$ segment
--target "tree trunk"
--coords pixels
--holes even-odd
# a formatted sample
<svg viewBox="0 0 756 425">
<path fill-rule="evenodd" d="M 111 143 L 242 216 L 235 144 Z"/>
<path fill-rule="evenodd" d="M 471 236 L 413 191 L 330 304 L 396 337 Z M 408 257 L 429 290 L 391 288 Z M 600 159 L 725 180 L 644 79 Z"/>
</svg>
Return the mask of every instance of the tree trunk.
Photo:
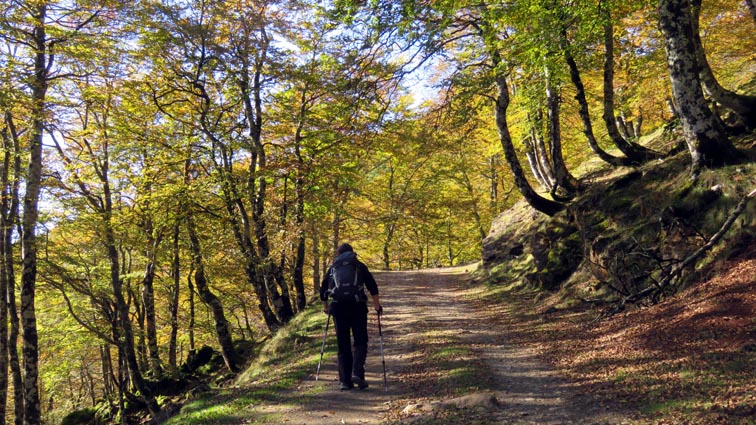
<svg viewBox="0 0 756 425">
<path fill-rule="evenodd" d="M 543 137 L 541 136 L 542 120 L 542 113 L 540 110 L 536 113 L 536 117 L 530 129 L 531 137 L 534 142 L 534 150 L 536 158 L 536 163 L 539 168 L 540 173 L 543 177 L 548 191 L 556 184 L 556 178 Z"/>
<path fill-rule="evenodd" d="M 506 80 L 503 75 L 496 75 L 496 82 L 498 89 L 498 95 L 496 100 L 495 111 L 496 122 L 505 158 L 512 172 L 515 181 L 515 185 L 528 203 L 539 212 L 552 216 L 564 208 L 562 204 L 542 197 L 533 190 L 526 178 L 516 154 L 511 138 L 506 117 L 506 113 L 509 105 L 509 94 Z"/>
<path fill-rule="evenodd" d="M 128 372 L 132 383 L 144 400 L 152 417 L 154 422 L 159 422 L 162 417 L 162 413 L 155 399 L 152 395 L 144 380 L 140 370 L 136 355 L 135 341 L 132 326 L 129 315 L 129 308 L 123 296 L 123 291 L 120 274 L 118 267 L 119 258 L 117 250 L 115 248 L 115 241 L 111 230 L 105 229 L 108 248 L 108 254 L 111 265 L 111 283 L 115 297 L 118 321 L 122 335 L 123 352 Z"/>
<path fill-rule="evenodd" d="M 632 138 L 630 133 L 628 130 L 628 125 L 625 119 L 624 113 L 621 112 L 615 119 L 616 123 L 621 135 L 625 140 L 629 140 Z"/>
<path fill-rule="evenodd" d="M 732 144 L 708 107 L 700 84 L 695 44 L 693 40 L 690 8 L 688 0 L 660 0 L 658 9 L 659 15 L 659 27 L 664 39 L 674 100 L 679 112 L 685 138 L 692 160 L 691 171 L 693 176 L 697 177 L 702 167 L 714 166 L 734 160 L 739 154 Z"/>
<path fill-rule="evenodd" d="M 134 334 L 130 317 L 129 306 L 124 298 L 119 255 L 117 248 L 111 220 L 112 212 L 112 202 L 110 190 L 107 183 L 107 168 L 102 171 L 104 187 L 103 197 L 105 201 L 104 210 L 100 212 L 103 216 L 104 221 L 103 225 L 104 239 L 110 264 L 110 280 L 115 300 L 118 322 L 120 328 L 123 353 L 131 382 L 140 394 L 147 406 L 153 421 L 159 423 L 162 419 L 162 413 L 160 408 L 143 378 L 137 359 Z"/>
<path fill-rule="evenodd" d="M 9 387 L 9 377 L 8 372 L 9 368 L 8 351 L 8 314 L 7 295 L 8 289 L 13 286 L 8 284 L 8 280 L 7 273 L 5 269 L 5 262 L 0 267 L 0 425 L 6 425 L 7 391 Z M 0 235 L 0 253 L 4 254 L 7 250 L 4 234 L 9 230 L 4 219 L 2 223 L 2 235 Z"/>
<path fill-rule="evenodd" d="M 673 119 L 679 119 L 679 115 L 676 107 L 673 100 L 669 97 L 665 97 L 665 102 L 670 113 Z"/>
<path fill-rule="evenodd" d="M 393 241 L 395 223 L 391 222 L 386 226 L 385 233 L 385 238 L 383 244 L 382 256 L 383 262 L 384 270 L 391 270 L 390 261 L 390 245 Z"/>
<path fill-rule="evenodd" d="M 634 124 L 633 129 L 633 133 L 635 138 L 638 139 L 640 138 L 642 134 L 643 114 L 642 110 L 638 109 L 638 115 Z"/>
<path fill-rule="evenodd" d="M 110 399 L 114 392 L 113 381 L 111 378 L 112 372 L 112 362 L 110 356 L 109 345 L 105 344 L 101 344 L 99 347 L 100 354 L 102 381 L 102 391 L 106 399 Z"/>
<path fill-rule="evenodd" d="M 536 180 L 541 186 L 544 191 L 550 191 L 550 186 L 542 174 L 535 151 L 534 143 L 532 142 L 532 138 L 529 138 L 524 141 L 525 149 L 526 147 L 525 154 L 532 172 Z"/>
<path fill-rule="evenodd" d="M 591 149 L 599 158 L 613 166 L 629 165 L 630 161 L 625 157 L 616 157 L 608 153 L 599 146 L 593 131 L 589 108 L 580 72 L 576 62 L 570 50 L 570 46 L 567 39 L 566 31 L 562 30 L 563 47 L 564 56 L 568 66 L 571 80 L 576 89 L 576 93 L 575 98 L 578 102 L 579 108 L 579 113 L 583 128 L 583 132 Z"/>
<path fill-rule="evenodd" d="M 305 163 L 301 148 L 303 139 L 302 133 L 305 125 L 308 112 L 307 103 L 307 89 L 305 88 L 301 93 L 298 123 L 294 138 L 295 142 L 295 154 L 297 159 L 297 163 L 295 183 L 296 205 L 295 210 L 295 220 L 297 235 L 297 244 L 295 256 L 293 275 L 293 282 L 296 293 L 296 304 L 298 311 L 303 311 L 306 305 L 306 296 L 304 286 L 304 277 L 303 272 L 305 260 L 306 245 L 305 218 L 305 196 L 306 192 L 305 185 Z"/>
<path fill-rule="evenodd" d="M 498 212 L 499 187 L 498 186 L 498 175 L 497 166 L 499 161 L 497 161 L 497 155 L 491 155 L 489 158 L 489 178 L 490 182 L 489 197 L 489 208 L 492 213 Z"/>
<path fill-rule="evenodd" d="M 146 329 L 148 356 L 150 370 L 156 377 L 162 375 L 162 368 L 160 362 L 158 347 L 154 289 L 154 284 L 157 250 L 161 242 L 162 236 L 154 237 L 150 234 L 148 238 L 149 251 L 147 255 L 148 260 L 142 281 L 141 290 L 142 300 L 144 308 L 144 314 L 146 321 Z M 151 224 L 147 230 L 152 233 Z"/>
<path fill-rule="evenodd" d="M 602 117 L 606 127 L 609 136 L 614 145 L 626 156 L 631 163 L 638 164 L 651 159 L 660 157 L 661 156 L 639 145 L 630 143 L 621 135 L 616 122 L 614 100 L 614 39 L 612 19 L 607 8 L 605 12 L 604 34 L 605 57 L 603 71 L 603 92 L 604 96 Z"/>
<path fill-rule="evenodd" d="M 31 112 L 32 122 L 29 146 L 29 163 L 25 185 L 26 189 L 23 201 L 22 232 L 21 238 L 22 254 L 21 298 L 21 322 L 23 331 L 24 381 L 24 424 L 35 425 L 41 422 L 41 409 L 38 382 L 39 349 L 36 322 L 35 298 L 37 271 L 37 250 L 36 227 L 38 220 L 38 206 L 41 187 L 43 134 L 46 114 L 46 94 L 48 87 L 48 74 L 49 70 L 46 28 L 47 2 L 39 2 L 34 13 L 35 24 L 33 37 L 35 50 L 34 77 L 32 84 L 32 99 Z"/>
<path fill-rule="evenodd" d="M 564 161 L 562 151 L 560 119 L 560 109 L 561 101 L 559 97 L 558 89 L 554 87 L 548 67 L 546 70 L 546 93 L 547 105 L 548 127 L 551 144 L 551 158 L 557 186 L 562 188 L 566 192 L 566 198 L 569 199 L 573 197 L 577 189 L 577 181 L 569 172 Z M 556 187 L 552 189 L 552 197 L 554 194 Z"/>
<path fill-rule="evenodd" d="M 287 323 L 293 316 L 293 311 L 288 293 L 285 283 L 280 286 L 286 296 L 282 296 L 278 289 L 279 285 L 277 278 L 277 271 L 270 254 L 270 248 L 267 233 L 267 222 L 264 216 L 264 206 L 266 195 L 267 183 L 264 176 L 258 179 L 256 195 L 250 198 L 253 200 L 253 210 L 252 219 L 255 225 L 255 234 L 257 241 L 258 259 L 261 270 L 261 273 L 256 273 L 257 276 L 266 287 L 270 302 L 274 309 L 278 320 L 282 323 Z M 265 154 L 261 143 L 257 150 L 258 166 L 261 170 L 265 168 Z M 265 301 L 261 299 L 261 303 Z"/>
<path fill-rule="evenodd" d="M 320 291 L 321 275 L 320 260 L 321 262 L 320 244 L 320 240 L 316 231 L 315 225 L 311 223 L 312 253 L 312 269 L 313 295 L 318 296 Z"/>
<path fill-rule="evenodd" d="M 756 96 L 751 96 L 741 95 L 722 87 L 714 75 L 706 56 L 702 41 L 700 36 L 699 23 L 701 6 L 702 0 L 691 0 L 691 24 L 692 28 L 691 33 L 696 52 L 699 68 L 699 76 L 704 91 L 715 101 L 734 112 L 738 117 L 748 128 L 752 128 L 756 127 Z"/>
<path fill-rule="evenodd" d="M 20 329 L 20 320 L 17 313 L 15 290 L 16 273 L 15 268 L 14 239 L 13 234 L 19 215 L 19 189 L 22 170 L 20 144 L 12 115 L 6 111 L 5 120 L 7 131 L 3 136 L 2 208 L 2 240 L 3 248 L 1 252 L 2 269 L 6 285 L 6 290 L 0 292 L 6 307 L 5 313 L 7 320 L 0 323 L 10 323 L 10 329 L 6 335 L 6 352 L 14 390 L 14 411 L 15 423 L 19 425 L 23 423 L 24 411 L 23 380 L 20 361 L 18 355 L 18 340 Z M 7 400 L 7 374 L 5 385 L 0 389 L 6 393 L 4 400 Z M 6 410 L 2 410 L 0 414 L 4 419 Z M 2 327 L 7 330 L 7 326 Z"/>
<path fill-rule="evenodd" d="M 125 290 L 128 295 L 126 303 L 130 311 L 133 300 L 134 310 L 133 314 L 138 330 L 135 334 L 135 343 L 137 360 L 140 370 L 149 369 L 148 361 L 146 337 L 146 321 L 144 311 L 144 305 L 140 298 L 138 298 L 132 288 L 130 279 L 124 279 L 125 286 Z M 126 267 L 121 274 L 123 276 L 129 276 L 131 273 L 130 268 Z M 128 260 L 124 257 L 122 257 L 122 264 Z"/>
<path fill-rule="evenodd" d="M 15 296 L 15 267 L 13 243 L 13 233 L 18 214 L 18 208 L 19 198 L 18 187 L 21 168 L 20 161 L 20 146 L 18 142 L 18 135 L 10 112 L 5 112 L 4 117 L 5 124 L 1 133 L 3 154 L 2 163 L 0 170 L 0 181 L 2 192 L 0 200 L 0 269 L 0 424 L 4 425 L 6 421 L 7 396 L 9 387 L 9 371 L 12 359 L 16 357 L 16 368 L 14 372 L 14 380 L 16 372 L 21 377 L 18 367 L 17 352 L 18 319 L 16 315 Z M 20 379 L 18 383 L 14 383 L 14 389 L 17 390 L 16 396 L 22 395 Z M 8 332 L 9 315 L 12 324 L 15 328 L 15 332 Z M 12 347 L 14 353 L 8 353 Z M 11 335 L 15 341 L 11 343 Z"/>
<path fill-rule="evenodd" d="M 754 21 L 754 24 L 756 24 L 756 1 L 752 0 L 744 0 L 746 7 L 751 15 Z"/>
<path fill-rule="evenodd" d="M 306 296 L 304 284 L 304 271 L 306 248 L 306 241 L 304 231 L 300 230 L 297 238 L 297 242 L 294 265 L 293 276 L 293 282 L 296 293 L 296 302 L 297 310 L 300 312 L 304 310 L 306 306 Z"/>
<path fill-rule="evenodd" d="M 172 375 L 178 374 L 177 348 L 177 338 L 179 325 L 178 321 L 180 286 L 180 248 L 179 244 L 180 238 L 180 225 L 176 223 L 173 230 L 172 247 L 171 276 L 173 284 L 170 289 L 170 300 L 169 304 L 170 322 L 169 355 L 169 365 Z"/>
<path fill-rule="evenodd" d="M 23 377 L 21 363 L 18 353 L 18 343 L 20 331 L 20 319 L 17 313 L 15 291 L 13 287 L 9 285 L 8 296 L 8 300 L 10 328 L 8 339 L 9 363 L 14 390 L 14 413 L 16 425 L 22 425 L 24 416 L 25 406 L 24 407 Z M 12 257 L 4 259 L 7 262 L 15 263 L 14 259 Z M 11 265 L 7 270 L 14 270 Z M 13 280 L 9 274 L 9 282 Z M 6 244 L 11 243 L 6 240 Z"/>
<path fill-rule="evenodd" d="M 258 252 L 255 259 L 251 246 L 244 248 L 248 255 L 248 274 L 253 273 L 249 263 L 257 259 L 262 273 L 253 272 L 258 279 L 257 287 L 265 285 L 270 303 L 273 307 L 278 318 L 275 322 L 271 320 L 267 311 L 261 311 L 270 330 L 278 326 L 276 322 L 286 323 L 294 316 L 286 284 L 271 257 L 267 231 L 267 225 L 264 213 L 266 197 L 267 181 L 265 176 L 260 175 L 266 168 L 266 151 L 261 139 L 263 127 L 262 92 L 263 67 L 267 66 L 269 41 L 266 33 L 262 31 L 262 44 L 253 63 L 249 63 L 241 70 L 241 78 L 238 82 L 243 95 L 244 111 L 248 126 L 250 160 L 248 169 L 249 173 L 247 188 L 247 197 L 252 207 L 252 215 Z M 249 58 L 243 55 L 240 58 L 243 63 L 249 62 Z M 277 284 L 284 291 L 285 297 L 278 292 Z M 264 305 L 268 300 L 260 299 L 260 306 Z M 255 292 L 262 292 L 259 287 Z"/>
<path fill-rule="evenodd" d="M 480 236 L 480 241 L 482 241 L 486 238 L 487 234 L 484 228 L 482 220 L 478 210 L 475 191 L 472 183 L 466 170 L 464 168 L 461 170 L 464 180 L 464 186 L 473 205 L 471 209 L 474 220 Z M 418 245 L 420 248 L 421 259 L 423 256 L 422 245 L 418 236 Z M 418 268 L 422 268 L 422 264 L 418 264 Z"/>
<path fill-rule="evenodd" d="M 196 311 L 195 298 L 195 289 L 192 277 L 194 270 L 192 264 L 187 276 L 188 297 L 189 307 L 189 322 L 187 331 L 189 338 L 189 353 L 196 353 L 195 336 Z"/>
<path fill-rule="evenodd" d="M 201 252 L 200 242 L 196 232 L 194 223 L 191 217 L 187 217 L 186 221 L 193 258 L 194 270 L 194 280 L 201 299 L 211 310 L 214 319 L 216 334 L 224 361 L 228 369 L 233 372 L 239 372 L 237 355 L 233 345 L 232 334 L 227 320 L 225 316 L 223 305 L 217 297 L 209 288 L 206 275 L 204 271 L 204 261 Z"/>
<path fill-rule="evenodd" d="M 332 253 L 334 256 L 340 242 L 340 238 L 341 222 L 342 221 L 340 212 L 337 209 L 334 213 L 332 220 L 332 238 L 331 242 L 332 248 Z"/>
</svg>

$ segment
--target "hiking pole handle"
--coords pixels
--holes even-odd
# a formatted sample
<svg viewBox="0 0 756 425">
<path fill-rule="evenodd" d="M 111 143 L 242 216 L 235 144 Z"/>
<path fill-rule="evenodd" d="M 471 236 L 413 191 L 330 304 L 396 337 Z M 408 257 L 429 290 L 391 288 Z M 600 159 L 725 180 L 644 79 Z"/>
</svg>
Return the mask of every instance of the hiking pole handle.
<svg viewBox="0 0 756 425">
<path fill-rule="evenodd" d="M 321 348 L 320 359 L 318 363 L 315 380 L 318 381 L 322 362 L 326 343 L 328 330 L 330 322 L 331 314 L 329 310 L 327 321 L 325 329 Z"/>
</svg>

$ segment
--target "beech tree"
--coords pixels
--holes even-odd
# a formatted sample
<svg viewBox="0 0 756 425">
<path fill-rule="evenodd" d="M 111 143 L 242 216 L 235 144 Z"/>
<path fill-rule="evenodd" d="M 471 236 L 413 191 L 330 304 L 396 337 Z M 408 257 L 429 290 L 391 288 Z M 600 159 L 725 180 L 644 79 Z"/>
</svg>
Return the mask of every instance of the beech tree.
<svg viewBox="0 0 756 425">
<path fill-rule="evenodd" d="M 23 330 L 23 383 L 19 382 L 14 372 L 14 386 L 16 393 L 16 421 L 32 424 L 40 423 L 41 409 L 38 384 L 39 370 L 39 355 L 35 300 L 37 273 L 37 241 L 36 228 L 39 216 L 39 199 L 42 188 L 43 148 L 43 139 L 50 109 L 49 91 L 55 80 L 67 76 L 67 70 L 58 64 L 58 60 L 71 55 L 70 48 L 87 37 L 100 26 L 100 13 L 108 6 L 108 2 L 88 2 L 72 4 L 55 1 L 20 1 L 6 6 L 0 20 L 1 36 L 7 47 L 4 51 L 4 66 L 12 66 L 14 75 L 30 77 L 7 80 L 9 92 L 19 96 L 17 100 L 24 107 L 12 110 L 5 109 L 5 123 L 14 122 L 15 130 L 8 128 L 9 134 L 14 133 L 20 139 L 17 152 L 24 151 L 28 161 L 20 168 L 27 168 L 23 174 L 16 177 L 20 182 L 23 178 L 23 206 L 21 215 L 20 238 L 22 247 L 20 312 L 20 323 Z M 4 258 L 7 265 L 12 252 L 4 251 Z M 23 398 L 19 390 L 21 385 L 23 389 Z M 11 325 L 15 322 L 11 313 Z M 15 337 L 13 326 L 11 338 Z M 23 116 L 18 115 L 22 110 Z"/>
<path fill-rule="evenodd" d="M 613 18 L 610 8 L 610 3 L 604 5 L 601 16 L 603 17 L 604 41 L 603 84 L 603 113 L 602 117 L 610 138 L 616 147 L 633 163 L 638 163 L 661 157 L 661 155 L 636 143 L 627 140 L 620 131 L 615 110 L 615 88 L 614 90 L 615 61 L 614 46 L 615 42 Z"/>
<path fill-rule="evenodd" d="M 117 161 L 120 150 L 113 119 L 118 101 L 115 94 L 115 83 L 107 77 L 114 70 L 107 70 L 101 78 L 103 82 L 100 93 L 94 93 L 87 88 L 95 81 L 84 78 L 77 87 L 73 87 L 69 93 L 76 95 L 82 100 L 84 107 L 77 115 L 79 121 L 57 126 L 57 132 L 51 134 L 59 158 L 64 168 L 59 171 L 57 185 L 61 190 L 79 197 L 95 222 L 95 232 L 105 250 L 109 263 L 109 277 L 120 338 L 117 340 L 127 366 L 130 380 L 143 398 L 154 420 L 159 421 L 162 416 L 161 410 L 145 381 L 137 359 L 135 336 L 123 275 L 128 269 L 124 267 L 119 241 L 118 210 L 124 208 L 123 201 L 119 195 L 125 188 L 121 186 L 125 180 L 112 174 L 128 172 L 130 164 Z M 149 259 L 147 263 L 151 268 Z"/>
<path fill-rule="evenodd" d="M 702 2 L 701 0 L 690 0 L 691 24 L 691 28 L 690 32 L 695 50 L 695 55 L 699 69 L 699 77 L 705 93 L 715 101 L 721 104 L 735 113 L 743 124 L 750 128 L 756 127 L 756 96 L 752 96 L 739 94 L 724 88 L 715 77 L 707 58 L 702 40 L 700 35 L 699 24 Z"/>
<path fill-rule="evenodd" d="M 152 24 L 161 35 L 144 41 L 154 50 L 165 52 L 158 63 L 166 65 L 156 70 L 165 73 L 157 78 L 163 85 L 152 84 L 153 98 L 164 114 L 177 122 L 192 127 L 214 153 L 209 159 L 211 166 L 222 180 L 221 185 L 230 228 L 246 262 L 245 269 L 250 283 L 259 299 L 259 307 L 266 324 L 272 330 L 289 320 L 293 314 L 286 284 L 278 266 L 272 259 L 268 235 L 268 224 L 265 212 L 268 183 L 267 153 L 263 140 L 263 92 L 268 82 L 265 76 L 272 62 L 268 55 L 273 55 L 265 19 L 266 3 L 258 4 L 259 9 L 243 7 L 233 8 L 226 3 L 223 11 L 218 4 L 187 4 L 185 10 L 175 6 L 166 6 L 154 11 Z M 243 151 L 248 157 L 246 179 L 238 179 L 237 166 Z M 216 37 L 224 37 L 234 48 L 227 49 L 218 45 Z M 182 103 L 190 104 L 192 109 L 176 107 Z M 240 134 L 238 128 L 246 128 L 246 134 Z M 182 13 L 193 18 L 186 20 L 182 18 Z"/>
<path fill-rule="evenodd" d="M 14 112 L 9 103 L 12 87 L 4 87 L 0 110 L 3 112 L 3 124 L 0 131 L 3 150 L 2 168 L 0 168 L 0 178 L 2 182 L 2 198 L 0 204 L 0 249 L 1 255 L 0 274 L 0 423 L 4 423 L 9 385 L 8 371 L 11 370 L 14 393 L 14 411 L 17 423 L 23 421 L 23 391 L 22 376 L 18 353 L 18 340 L 20 327 L 15 294 L 15 256 L 13 240 L 19 215 L 19 188 L 22 176 L 21 163 L 21 144 L 19 131 L 15 125 Z"/>
<path fill-rule="evenodd" d="M 668 66 L 674 99 L 682 124 L 686 142 L 692 159 L 691 170 L 693 177 L 697 176 L 702 168 L 732 161 L 740 155 L 729 140 L 724 130 L 709 108 L 704 97 L 699 75 L 700 67 L 693 35 L 692 17 L 689 0 L 660 0 L 658 9 L 659 17 L 659 27 L 664 37 Z"/>
</svg>

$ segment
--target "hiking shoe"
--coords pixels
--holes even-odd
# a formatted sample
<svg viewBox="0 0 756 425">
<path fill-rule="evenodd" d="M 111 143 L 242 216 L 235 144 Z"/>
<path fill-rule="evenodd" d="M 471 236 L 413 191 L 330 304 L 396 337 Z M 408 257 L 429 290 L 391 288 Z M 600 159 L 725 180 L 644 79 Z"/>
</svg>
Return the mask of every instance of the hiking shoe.
<svg viewBox="0 0 756 425">
<path fill-rule="evenodd" d="M 353 375 L 352 379 L 353 383 L 357 385 L 359 389 L 364 389 L 368 387 L 369 385 L 364 379 Z"/>
<path fill-rule="evenodd" d="M 341 391 L 345 391 L 350 390 L 354 388 L 354 384 L 350 383 L 348 383 L 340 382 L 340 389 Z"/>
</svg>

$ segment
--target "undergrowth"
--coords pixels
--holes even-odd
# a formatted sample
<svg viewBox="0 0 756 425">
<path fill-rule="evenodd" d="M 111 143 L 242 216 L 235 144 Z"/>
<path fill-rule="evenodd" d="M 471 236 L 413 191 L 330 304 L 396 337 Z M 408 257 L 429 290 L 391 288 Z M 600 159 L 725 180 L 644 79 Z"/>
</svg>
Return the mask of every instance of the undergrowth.
<svg viewBox="0 0 756 425">
<path fill-rule="evenodd" d="M 273 337 L 265 341 L 257 357 L 245 371 L 239 375 L 232 385 L 221 388 L 214 388 L 197 399 L 189 401 L 182 407 L 180 413 L 169 420 L 167 425 L 234 424 L 243 423 L 251 417 L 255 418 L 256 423 L 280 423 L 285 419 L 278 414 L 262 413 L 255 410 L 262 405 L 274 403 L 278 405 L 297 405 L 302 403 L 303 398 L 312 395 L 290 394 L 290 390 L 307 375 L 313 373 L 318 362 L 326 316 L 321 313 L 319 302 L 309 307 L 276 333 Z M 329 344 L 333 344 L 333 333 L 331 333 Z"/>
</svg>

